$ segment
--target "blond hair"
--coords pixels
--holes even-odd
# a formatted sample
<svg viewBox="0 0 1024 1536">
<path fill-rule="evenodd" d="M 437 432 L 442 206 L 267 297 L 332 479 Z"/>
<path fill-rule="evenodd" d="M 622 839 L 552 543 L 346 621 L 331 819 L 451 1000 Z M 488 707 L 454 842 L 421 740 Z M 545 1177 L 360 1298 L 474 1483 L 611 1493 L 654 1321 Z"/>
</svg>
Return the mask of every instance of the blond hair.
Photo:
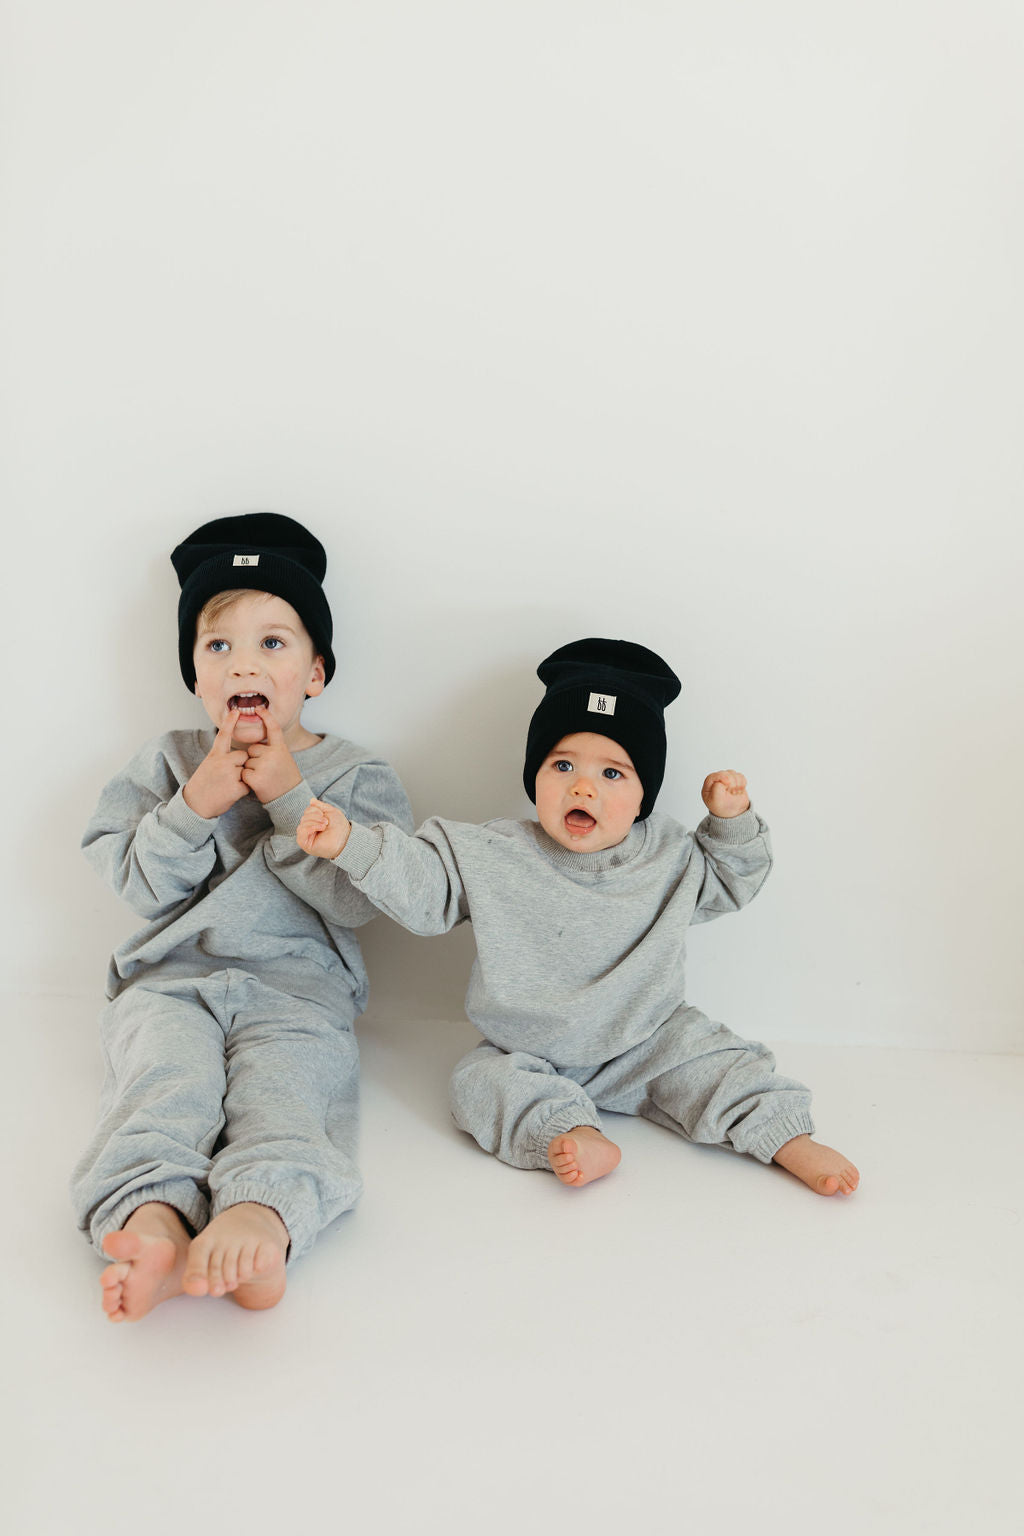
<svg viewBox="0 0 1024 1536">
<path fill-rule="evenodd" d="M 218 593 L 208 599 L 201 609 L 196 620 L 196 634 L 217 627 L 217 622 L 224 612 L 240 599 L 252 594 L 252 589 L 229 589 Z"/>
</svg>

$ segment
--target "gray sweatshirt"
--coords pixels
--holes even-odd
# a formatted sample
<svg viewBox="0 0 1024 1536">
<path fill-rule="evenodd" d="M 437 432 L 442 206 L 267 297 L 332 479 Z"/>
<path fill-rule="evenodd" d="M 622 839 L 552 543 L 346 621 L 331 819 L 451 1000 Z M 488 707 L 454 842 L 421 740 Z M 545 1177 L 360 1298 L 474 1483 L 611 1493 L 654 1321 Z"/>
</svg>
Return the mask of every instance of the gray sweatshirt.
<svg viewBox="0 0 1024 1536">
<path fill-rule="evenodd" d="M 82 840 L 89 862 L 147 923 L 114 952 L 108 977 L 108 997 L 148 975 L 203 976 L 232 966 L 253 971 L 267 981 L 351 1015 L 365 1008 L 368 980 L 354 929 L 376 914 L 370 900 L 350 887 L 343 891 L 331 866 L 304 854 L 294 839 L 299 820 L 313 795 L 337 806 L 352 820 L 392 821 L 411 829 L 413 817 L 403 789 L 392 768 L 360 747 L 332 735 L 293 755 L 304 780 L 292 790 L 264 805 L 251 792 L 218 818 L 200 818 L 185 802 L 181 789 L 210 750 L 216 733 L 212 729 L 173 731 L 145 745 L 104 790 Z"/>
<path fill-rule="evenodd" d="M 346 847 L 334 862 L 380 909 L 416 933 L 438 934 L 471 919 L 477 948 L 466 1001 L 467 1015 L 488 1041 L 507 1051 L 523 1050 L 560 1067 L 583 1067 L 609 1061 L 649 1037 L 685 1000 L 685 935 L 688 926 L 742 908 L 759 890 L 772 866 L 768 829 L 752 810 L 729 820 L 708 815 L 694 834 L 660 812 L 634 825 L 620 845 L 592 854 L 563 849 L 534 821 L 496 820 L 477 826 L 432 818 L 413 837 L 393 826 L 353 826 Z M 339 899 L 348 881 L 338 881 Z"/>
</svg>

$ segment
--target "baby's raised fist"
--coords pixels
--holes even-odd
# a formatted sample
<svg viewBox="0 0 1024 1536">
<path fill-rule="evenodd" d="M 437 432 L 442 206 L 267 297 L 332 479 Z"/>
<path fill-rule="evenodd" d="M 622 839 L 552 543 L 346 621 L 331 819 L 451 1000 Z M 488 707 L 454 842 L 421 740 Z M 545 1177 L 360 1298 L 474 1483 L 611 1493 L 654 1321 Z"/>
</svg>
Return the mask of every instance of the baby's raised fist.
<svg viewBox="0 0 1024 1536">
<path fill-rule="evenodd" d="M 726 819 L 740 815 L 750 807 L 750 800 L 746 790 L 746 777 L 735 770 L 722 770 L 708 775 L 703 784 L 701 793 L 703 801 L 711 814 Z"/>
<path fill-rule="evenodd" d="M 305 852 L 317 857 L 333 859 L 342 851 L 348 840 L 351 824 L 341 811 L 329 804 L 313 799 L 300 819 L 296 834 L 296 841 Z"/>
</svg>

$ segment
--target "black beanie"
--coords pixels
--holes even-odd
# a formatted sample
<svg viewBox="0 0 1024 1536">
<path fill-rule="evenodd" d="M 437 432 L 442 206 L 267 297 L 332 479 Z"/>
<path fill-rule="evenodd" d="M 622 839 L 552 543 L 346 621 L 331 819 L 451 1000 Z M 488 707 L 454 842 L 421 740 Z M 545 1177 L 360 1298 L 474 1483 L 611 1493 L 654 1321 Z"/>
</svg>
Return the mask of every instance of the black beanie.
<svg viewBox="0 0 1024 1536">
<path fill-rule="evenodd" d="M 644 793 L 637 819 L 645 819 L 652 811 L 664 777 L 666 750 L 663 710 L 681 692 L 680 680 L 659 656 L 641 645 L 621 640 L 589 638 L 560 647 L 538 666 L 538 675 L 548 688 L 529 725 L 523 780 L 530 801 L 535 801 L 536 775 L 552 747 L 564 736 L 580 732 L 592 732 L 609 737 L 625 749 L 636 768 Z"/>
<path fill-rule="evenodd" d="M 206 602 L 220 592 L 238 588 L 270 593 L 287 601 L 300 616 L 325 667 L 325 681 L 329 683 L 336 667 L 331 645 L 333 625 L 329 606 L 321 585 L 326 571 L 326 555 L 321 543 L 297 521 L 277 513 L 252 513 L 222 517 L 202 525 L 174 549 L 171 558 L 182 589 L 178 609 L 180 668 L 187 687 L 193 690 L 196 679 L 193 657 L 198 616 Z"/>
</svg>

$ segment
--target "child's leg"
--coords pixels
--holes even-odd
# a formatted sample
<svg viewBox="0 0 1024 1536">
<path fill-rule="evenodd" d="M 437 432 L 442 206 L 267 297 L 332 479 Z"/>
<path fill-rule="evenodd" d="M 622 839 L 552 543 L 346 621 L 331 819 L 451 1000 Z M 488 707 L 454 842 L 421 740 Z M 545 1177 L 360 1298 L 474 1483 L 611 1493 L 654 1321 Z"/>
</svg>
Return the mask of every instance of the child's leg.
<svg viewBox="0 0 1024 1536">
<path fill-rule="evenodd" d="M 776 1160 L 822 1194 L 852 1193 L 860 1177 L 849 1160 L 811 1140 L 810 1091 L 797 1081 L 775 1074 L 773 1056 L 761 1043 L 745 1041 L 694 1008 L 683 1006 L 649 1039 L 585 1079 L 587 1090 L 601 1107 L 645 1116 L 700 1143 L 730 1147 L 766 1163 Z"/>
<path fill-rule="evenodd" d="M 100 1024 L 106 1066 L 97 1129 L 72 1174 L 71 1193 L 81 1229 L 88 1232 L 98 1252 L 104 1253 L 103 1238 L 121 1229 L 137 1207 L 156 1202 L 174 1208 L 194 1230 L 203 1227 L 209 1215 L 205 1189 L 210 1152 L 222 1126 L 225 1077 L 223 1030 L 202 996 L 203 982 L 131 986 L 107 1007 Z"/>
<path fill-rule="evenodd" d="M 231 1015 L 227 1038 L 227 1081 L 223 1143 L 216 1153 L 209 1174 L 212 1220 L 192 1244 L 183 1286 L 192 1294 L 226 1294 L 250 1308 L 274 1305 L 285 1289 L 285 1263 L 307 1250 L 322 1227 L 356 1203 L 362 1188 L 356 1160 L 358 1129 L 358 1047 L 348 1019 L 313 1002 L 288 995 L 240 972 L 232 972 L 228 1001 Z"/>
<path fill-rule="evenodd" d="M 221 1126 L 224 1077 L 223 1032 L 212 1010 L 204 1004 L 200 982 L 129 988 L 107 1008 L 100 1027 L 107 1067 L 97 1130 L 73 1173 L 72 1194 L 80 1225 L 109 1263 L 101 1279 L 104 1309 L 113 1321 L 137 1320 L 162 1301 L 180 1292 L 185 1256 L 193 1232 L 209 1218 L 205 1184 L 211 1149 Z"/>
<path fill-rule="evenodd" d="M 603 1136 L 593 1102 L 577 1083 L 558 1074 L 549 1062 L 522 1052 L 508 1053 L 485 1043 L 464 1057 L 455 1067 L 450 1086 L 451 1109 L 457 1125 L 474 1137 L 481 1147 L 512 1166 L 529 1169 L 551 1168 L 564 1183 L 577 1186 L 610 1171 L 619 1161 L 619 1150 Z"/>
</svg>

